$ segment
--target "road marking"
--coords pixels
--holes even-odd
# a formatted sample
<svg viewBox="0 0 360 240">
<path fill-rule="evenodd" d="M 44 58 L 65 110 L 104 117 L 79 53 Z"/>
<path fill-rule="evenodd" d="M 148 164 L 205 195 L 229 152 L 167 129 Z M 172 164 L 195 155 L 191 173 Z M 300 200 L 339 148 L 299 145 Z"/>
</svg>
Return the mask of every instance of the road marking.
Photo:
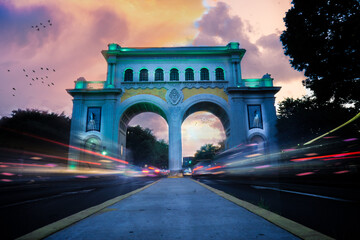
<svg viewBox="0 0 360 240">
<path fill-rule="evenodd" d="M 20 202 L 10 204 L 6 205 L 0 206 L 0 209 L 10 207 L 21 205 L 34 202 L 38 202 L 39 201 L 52 199 L 64 196 L 72 195 L 76 194 L 87 193 L 92 191 L 96 189 L 94 188 L 95 189 L 90 189 L 78 191 L 68 192 L 64 192 L 56 195 L 40 198 L 28 200 Z"/>
<path fill-rule="evenodd" d="M 17 240 L 33 240 L 42 239 L 69 226 L 90 216 L 110 206 L 143 190 L 155 184 L 161 180 L 160 179 L 152 183 L 141 188 L 139 188 L 133 191 L 109 200 L 103 203 L 89 208 L 55 222 L 47 225 L 31 232 L 16 239 Z"/>
<path fill-rule="evenodd" d="M 291 193 L 295 194 L 308 196 L 320 198 L 333 200 L 337 201 L 348 202 L 356 202 L 354 201 L 338 198 L 332 197 L 315 194 L 313 194 L 301 192 L 294 191 L 277 188 L 272 187 L 258 186 L 252 185 L 251 187 L 255 188 L 256 189 L 262 189 L 278 191 L 283 192 Z"/>
<path fill-rule="evenodd" d="M 239 199 L 233 196 L 222 191 L 218 190 L 198 181 L 190 179 L 213 192 L 226 199 L 238 205 L 259 216 L 276 225 L 285 230 L 302 239 L 313 240 L 334 240 L 334 239 L 312 229 L 272 212 L 265 209 L 259 207 L 250 203 Z"/>
</svg>

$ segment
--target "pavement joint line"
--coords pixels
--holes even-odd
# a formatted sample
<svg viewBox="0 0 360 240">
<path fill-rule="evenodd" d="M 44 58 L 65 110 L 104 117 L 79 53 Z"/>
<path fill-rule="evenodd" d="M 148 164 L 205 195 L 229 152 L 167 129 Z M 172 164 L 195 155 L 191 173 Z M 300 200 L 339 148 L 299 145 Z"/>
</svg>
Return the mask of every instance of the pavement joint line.
<svg viewBox="0 0 360 240">
<path fill-rule="evenodd" d="M 198 181 L 191 179 L 193 181 L 213 192 L 218 195 L 259 216 L 276 225 L 281 228 L 302 239 L 311 240 L 334 240 L 334 239 L 326 235 L 300 224 L 296 222 L 281 216 L 268 210 L 261 208 L 255 205 L 235 197 L 220 190 L 216 189 Z"/>
<path fill-rule="evenodd" d="M 57 221 L 35 230 L 16 239 L 17 240 L 34 240 L 43 239 L 61 230 L 82 220 L 90 216 L 99 212 L 104 209 L 133 195 L 140 192 L 153 185 L 159 182 L 161 179 L 130 192 L 106 201 L 98 205 L 91 207 L 69 216 Z"/>
</svg>

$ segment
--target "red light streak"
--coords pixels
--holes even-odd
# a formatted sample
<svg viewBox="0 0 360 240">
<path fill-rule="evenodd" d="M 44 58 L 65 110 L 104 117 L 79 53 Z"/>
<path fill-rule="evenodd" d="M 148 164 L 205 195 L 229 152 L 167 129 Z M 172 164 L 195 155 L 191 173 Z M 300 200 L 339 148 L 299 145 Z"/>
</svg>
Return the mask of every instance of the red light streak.
<svg viewBox="0 0 360 240">
<path fill-rule="evenodd" d="M 342 171 L 334 172 L 334 174 L 341 174 L 351 172 L 348 170 L 344 170 Z"/>
<path fill-rule="evenodd" d="M 202 168 L 203 168 L 203 166 L 199 166 L 195 168 L 194 167 L 193 171 L 196 171 Z"/>
<path fill-rule="evenodd" d="M 148 167 L 148 168 L 153 170 L 155 168 L 151 167 Z"/>
<path fill-rule="evenodd" d="M 18 163 L 14 163 L 6 162 L 6 164 L 18 166 L 24 166 L 39 167 L 50 167 L 46 165 L 34 164 Z M 0 162 L 3 163 L 5 162 Z"/>
<path fill-rule="evenodd" d="M 3 175 L 8 176 L 12 176 L 16 174 L 11 173 L 0 173 Z"/>
<path fill-rule="evenodd" d="M 96 156 L 100 156 L 100 157 L 109 159 L 115 161 L 120 162 L 126 164 L 128 164 L 128 162 L 123 160 L 108 156 L 104 155 L 100 153 L 95 152 L 77 147 L 49 139 L 38 136 L 31 134 L 14 130 L 13 129 L 3 128 L 3 129 L 20 134 L 38 139 L 48 142 L 56 144 L 62 146 L 74 149 L 91 154 Z M 71 159 L 73 160 L 68 159 L 71 161 L 80 161 L 78 160 Z"/>
<path fill-rule="evenodd" d="M 302 173 L 296 174 L 296 176 L 304 176 L 314 174 L 314 172 L 306 172 Z"/>
<path fill-rule="evenodd" d="M 255 167 L 253 168 L 258 169 L 267 168 L 271 166 L 272 165 L 262 165 L 260 166 Z"/>
<path fill-rule="evenodd" d="M 143 173 L 149 173 L 149 171 L 147 170 L 142 170 Z"/>
<path fill-rule="evenodd" d="M 0 181 L 5 182 L 12 182 L 14 180 L 6 179 L 1 179 Z"/>
<path fill-rule="evenodd" d="M 157 169 L 156 168 L 155 172 L 158 173 L 161 171 Z"/>
<path fill-rule="evenodd" d="M 293 159 L 289 161 L 297 162 L 306 161 L 315 159 L 330 158 L 344 157 L 345 156 L 356 155 L 360 154 L 360 152 L 353 152 L 349 153 L 333 154 L 331 155 L 319 156 L 313 157 L 303 158 Z"/>
<path fill-rule="evenodd" d="M 208 168 L 207 170 L 209 171 L 210 170 L 222 168 L 224 166 L 215 166 L 217 167 Z"/>
<path fill-rule="evenodd" d="M 7 151 L 16 152 L 20 152 L 29 155 L 35 155 L 43 157 L 58 159 L 62 160 L 78 162 L 90 164 L 97 165 L 102 165 L 101 163 L 85 161 L 81 160 L 79 160 L 68 158 L 57 156 L 44 154 L 31 152 L 25 151 L 20 151 L 7 149 Z M 54 167 L 53 164 L 47 164 L 47 167 Z"/>
</svg>

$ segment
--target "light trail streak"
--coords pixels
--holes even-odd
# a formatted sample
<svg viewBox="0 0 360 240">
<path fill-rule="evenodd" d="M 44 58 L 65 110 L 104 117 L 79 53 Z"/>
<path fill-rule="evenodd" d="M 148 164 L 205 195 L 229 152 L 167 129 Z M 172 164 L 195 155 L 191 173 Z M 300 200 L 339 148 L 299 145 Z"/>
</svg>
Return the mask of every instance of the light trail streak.
<svg viewBox="0 0 360 240">
<path fill-rule="evenodd" d="M 35 155 L 43 157 L 58 159 L 62 160 L 71 161 L 77 162 L 90 164 L 97 165 L 102 165 L 101 163 L 85 161 L 81 160 L 79 160 L 68 158 L 57 156 L 45 154 L 31 152 L 27 151 L 23 151 L 17 150 L 6 149 L 6 151 L 22 153 L 29 155 Z M 52 167 L 54 166 L 48 165 L 48 167 Z"/>
<path fill-rule="evenodd" d="M 360 154 L 360 150 L 359 152 L 355 152 L 347 153 L 336 154 L 320 156 L 312 157 L 303 158 L 293 159 L 289 161 L 298 162 L 312 160 L 316 159 L 329 158 L 336 158 L 348 156 L 354 155 L 358 155 Z"/>
<path fill-rule="evenodd" d="M 100 157 L 109 159 L 115 161 L 120 162 L 126 164 L 128 164 L 128 162 L 123 160 L 108 156 L 106 156 L 100 153 L 95 152 L 81 148 L 66 144 L 53 140 L 45 138 L 28 133 L 24 132 L 17 131 L 12 129 L 0 127 L 6 130 L 20 134 L 34 138 L 44 141 L 56 144 L 62 146 L 78 150 L 79 151 L 85 152 L 96 156 L 100 156 Z M 69 161 L 73 161 L 75 159 L 73 159 Z"/>
</svg>

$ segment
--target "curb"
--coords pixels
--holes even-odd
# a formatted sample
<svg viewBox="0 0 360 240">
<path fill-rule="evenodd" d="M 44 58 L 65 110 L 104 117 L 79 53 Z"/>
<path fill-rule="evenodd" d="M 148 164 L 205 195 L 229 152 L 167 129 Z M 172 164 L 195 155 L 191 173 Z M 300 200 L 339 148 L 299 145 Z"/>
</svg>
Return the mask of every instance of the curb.
<svg viewBox="0 0 360 240">
<path fill-rule="evenodd" d="M 156 181 L 141 188 L 137 189 L 133 191 L 106 201 L 103 203 L 89 208 L 72 215 L 40 228 L 18 238 L 15 240 L 32 240 L 43 239 L 54 233 L 59 231 L 96 213 L 116 203 L 137 193 L 155 184 L 162 179 Z"/>
<path fill-rule="evenodd" d="M 193 181 L 197 183 L 218 195 L 236 204 L 261 217 L 283 229 L 298 237 L 302 239 L 311 240 L 335 240 L 328 236 L 314 230 L 298 223 L 267 210 L 259 207 L 243 200 L 241 200 L 233 196 L 222 191 L 218 190 L 198 181 L 191 179 Z"/>
</svg>

